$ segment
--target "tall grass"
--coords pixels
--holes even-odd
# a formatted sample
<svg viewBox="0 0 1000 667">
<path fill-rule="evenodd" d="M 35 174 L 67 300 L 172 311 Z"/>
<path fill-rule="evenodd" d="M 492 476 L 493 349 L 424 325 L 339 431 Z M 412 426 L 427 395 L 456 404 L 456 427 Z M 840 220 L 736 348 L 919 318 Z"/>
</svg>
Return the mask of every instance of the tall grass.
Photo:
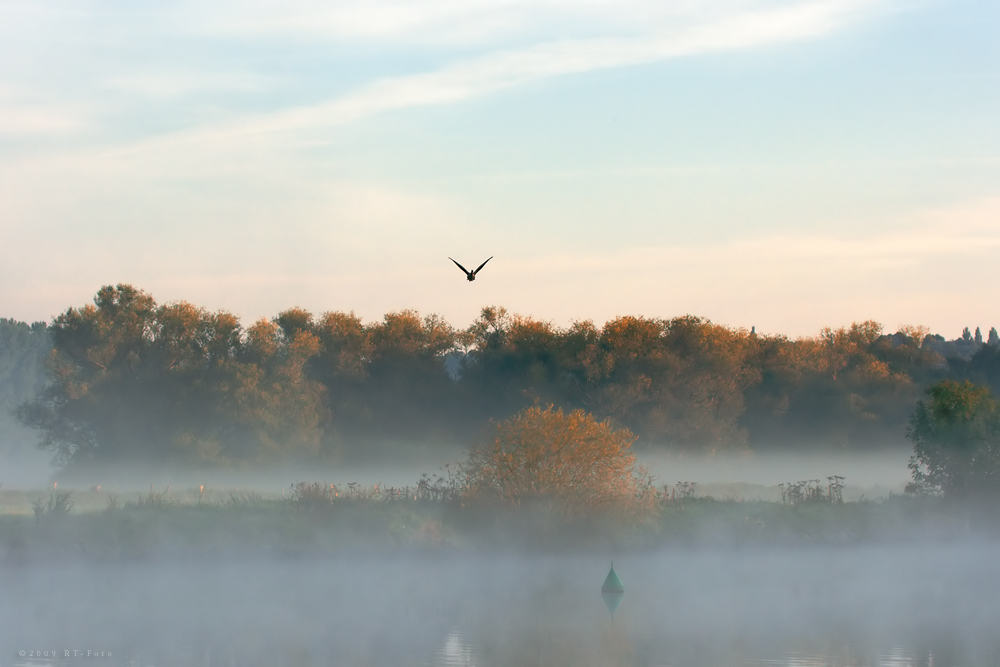
<svg viewBox="0 0 1000 667">
<path fill-rule="evenodd" d="M 67 492 L 52 493 L 46 502 L 39 498 L 32 503 L 32 509 L 36 524 L 46 519 L 57 519 L 69 516 L 75 504 L 70 500 L 71 492 Z"/>
</svg>

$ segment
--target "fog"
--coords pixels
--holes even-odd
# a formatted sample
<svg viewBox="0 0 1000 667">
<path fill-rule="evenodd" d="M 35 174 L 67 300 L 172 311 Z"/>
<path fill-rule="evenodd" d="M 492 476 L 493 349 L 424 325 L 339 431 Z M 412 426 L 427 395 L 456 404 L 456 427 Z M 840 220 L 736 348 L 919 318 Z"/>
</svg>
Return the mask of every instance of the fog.
<svg viewBox="0 0 1000 667">
<path fill-rule="evenodd" d="M 894 448 L 862 452 L 841 453 L 830 451 L 797 453 L 793 452 L 759 453 L 743 455 L 687 456 L 668 453 L 639 453 L 640 460 L 652 473 L 667 483 L 678 481 L 696 481 L 700 483 L 717 483 L 740 482 L 767 485 L 774 485 L 808 479 L 839 475 L 861 486 L 895 486 L 905 484 L 909 479 L 908 461 L 913 451 L 909 448 Z"/>
<path fill-rule="evenodd" d="M 52 477 L 56 470 L 51 463 L 52 455 L 35 448 L 24 447 L 0 453 L 0 482 L 7 488 L 16 488 L 27 489 L 43 487 L 52 483 Z"/>
<path fill-rule="evenodd" d="M 202 470 L 104 465 L 97 471 L 77 470 L 67 474 L 49 463 L 50 455 L 40 452 L 4 460 L 0 481 L 5 489 L 37 489 L 51 486 L 54 482 L 64 489 L 83 489 L 99 485 L 124 491 L 148 491 L 151 484 L 159 490 L 171 485 L 175 488 L 209 485 L 220 488 L 244 488 L 266 493 L 279 493 L 282 488 L 299 481 L 321 481 L 336 484 L 382 484 L 398 487 L 413 485 L 424 473 L 431 476 L 447 474 L 444 466 L 457 464 L 464 460 L 468 449 L 458 446 L 436 446 L 420 443 L 390 443 L 368 447 L 369 455 L 334 464 L 247 466 L 232 468 L 213 467 Z M 658 485 L 672 486 L 678 482 L 697 482 L 700 494 L 729 499 L 744 490 L 745 499 L 771 499 L 778 484 L 838 475 L 845 478 L 854 500 L 864 494 L 873 499 L 901 491 L 910 478 L 907 462 L 913 451 L 908 447 L 874 449 L 869 452 L 816 451 L 705 455 L 684 455 L 646 448 L 636 452 L 638 461 L 653 475 Z"/>
<path fill-rule="evenodd" d="M 645 451 L 639 454 L 639 460 L 657 480 L 658 484 L 671 486 L 678 482 L 697 482 L 696 493 L 721 499 L 780 500 L 781 496 L 777 485 L 816 479 L 825 481 L 827 477 L 837 475 L 845 478 L 844 500 L 855 501 L 864 498 L 873 500 L 902 492 L 910 477 L 907 465 L 913 449 L 897 447 L 878 449 L 867 452 L 807 451 L 803 452 L 769 452 L 740 455 L 692 456 Z"/>
<path fill-rule="evenodd" d="M 754 540 L 715 535 L 725 516 L 709 514 L 698 539 L 642 544 L 596 530 L 592 539 L 561 543 L 558 538 L 537 542 L 487 526 L 464 541 L 437 539 L 411 543 L 358 539 L 355 530 L 392 533 L 393 526 L 370 525 L 362 512 L 356 526 L 324 513 L 254 514 L 234 506 L 201 515 L 182 498 L 179 505 L 120 513 L 78 505 L 71 518 L 5 524 L 0 559 L 0 665 L 140 665 L 144 667 L 207 667 L 219 665 L 351 665 L 435 667 L 449 665 L 660 665 L 668 667 L 780 666 L 977 667 L 1000 664 L 1000 570 L 996 566 L 996 531 L 968 531 L 966 519 L 953 525 L 936 514 L 927 516 L 945 527 L 932 535 L 818 538 L 824 518 L 793 539 Z M 422 473 L 444 474 L 443 466 L 463 459 L 462 448 L 395 446 L 392 459 L 381 454 L 339 466 L 189 471 L 114 469 L 72 477 L 50 472 L 44 483 L 102 503 L 117 492 L 185 492 L 204 484 L 276 497 L 297 481 L 412 486 Z M 698 481 L 699 495 L 773 501 L 777 483 L 841 475 L 874 500 L 907 482 L 907 449 L 869 453 L 692 457 L 638 452 L 660 486 Z M 612 561 L 626 588 L 613 618 L 599 590 Z M 391 519 L 440 526 L 440 519 L 402 507 Z M 282 549 L 268 529 L 287 520 L 289 539 L 306 547 Z M 345 544 L 320 544 L 298 531 L 311 525 Z M 8 469 L 3 490 L 34 487 Z M 739 525 L 757 526 L 751 510 L 733 504 Z M 116 545 L 94 550 L 105 538 L 79 537 L 86 530 L 105 531 Z M 66 525 L 59 520 L 75 521 L 74 538 L 46 540 Z M 212 539 L 238 523 L 237 541 Z M 517 521 L 548 521 L 525 509 Z M 37 533 L 39 549 L 18 546 Z M 893 521 L 908 523 L 906 507 Z M 142 535 L 143 522 L 160 536 Z M 143 547 L 129 552 L 127 539 Z"/>
<path fill-rule="evenodd" d="M 354 556 L 341 558 L 185 560 L 118 563 L 42 562 L 0 569 L 0 665 L 52 664 L 18 652 L 48 650 L 61 656 L 56 664 L 129 665 L 646 665 L 690 666 L 786 665 L 973 666 L 998 664 L 1000 644 L 994 631 L 1000 618 L 1000 580 L 994 545 L 969 542 L 951 545 L 729 550 L 668 549 L 641 553 L 615 553 L 613 549 L 555 555 L 423 553 Z M 598 591 L 612 558 L 627 591 L 612 619 Z M 72 658 L 72 651 L 111 653 L 103 658 Z"/>
</svg>

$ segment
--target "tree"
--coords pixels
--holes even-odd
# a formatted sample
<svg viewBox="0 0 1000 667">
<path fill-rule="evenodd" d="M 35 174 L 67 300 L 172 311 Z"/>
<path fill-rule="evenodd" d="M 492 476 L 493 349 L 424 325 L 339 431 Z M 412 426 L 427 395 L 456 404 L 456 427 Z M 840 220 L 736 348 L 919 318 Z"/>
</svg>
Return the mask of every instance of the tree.
<svg viewBox="0 0 1000 667">
<path fill-rule="evenodd" d="M 182 301 L 158 307 L 151 296 L 129 285 L 103 286 L 92 305 L 70 309 L 55 319 L 50 327 L 54 348 L 49 364 L 50 385 L 18 409 L 21 422 L 40 431 L 42 448 L 53 450 L 58 460 L 74 466 L 110 463 L 153 463 L 186 464 L 225 463 L 302 456 L 314 459 L 320 452 L 321 425 L 327 417 L 323 386 L 307 378 L 303 368 L 320 350 L 319 338 L 302 328 L 309 325 L 308 313 L 295 309 L 279 316 L 280 323 L 262 320 L 243 332 L 237 317 L 225 312 L 212 313 Z"/>
<path fill-rule="evenodd" d="M 467 414 L 473 415 L 479 423 L 485 419 L 509 416 L 538 400 L 563 404 L 568 402 L 563 394 L 560 374 L 566 372 L 559 355 L 564 335 L 546 322 L 511 314 L 501 307 L 484 307 L 475 322 L 457 337 L 457 342 L 466 352 L 462 362 L 459 384 L 464 390 Z"/>
<path fill-rule="evenodd" d="M 51 337 L 45 322 L 26 323 L 0 317 L 0 461 L 13 462 L 38 457 L 34 444 L 34 434 L 16 419 L 15 412 L 18 405 L 34 397 L 46 384 L 45 364 L 52 348 Z"/>
<path fill-rule="evenodd" d="M 648 478 L 629 449 L 636 438 L 628 429 L 615 429 L 607 421 L 601 422 L 582 410 L 565 413 L 550 406 L 545 408 L 535 405 L 494 426 L 491 436 L 484 445 L 472 451 L 462 469 L 468 481 L 468 494 L 474 498 L 491 498 L 516 505 L 531 499 L 553 499 L 568 509 L 582 509 L 617 502 L 630 503 L 639 499 L 648 488 Z"/>
<path fill-rule="evenodd" d="M 762 381 L 746 390 L 748 410 L 742 421 L 748 429 L 754 449 L 784 444 L 856 447 L 900 440 L 908 417 L 920 395 L 921 388 L 910 377 L 917 372 L 927 375 L 937 365 L 945 363 L 942 358 L 921 343 L 927 329 L 920 327 L 903 327 L 894 335 L 882 335 L 880 323 L 867 321 L 852 324 L 849 328 L 824 329 L 819 336 L 792 341 L 781 338 L 759 337 L 757 357 L 752 365 L 760 370 Z"/>
<path fill-rule="evenodd" d="M 975 383 L 989 385 L 993 391 L 1000 391 L 1000 346 L 990 345 L 984 345 L 966 362 L 953 362 L 952 367 L 958 376 L 969 380 Z"/>
<path fill-rule="evenodd" d="M 369 374 L 372 351 L 371 338 L 360 318 L 353 313 L 326 312 L 313 328 L 320 341 L 320 353 L 310 361 L 310 373 L 326 388 L 328 404 L 337 428 L 359 428 L 363 424 L 370 424 L 373 418 L 364 391 Z"/>
<path fill-rule="evenodd" d="M 238 367 L 230 394 L 221 406 L 226 417 L 236 423 L 239 436 L 231 440 L 223 453 L 227 459 L 261 462 L 270 460 L 318 457 L 321 453 L 322 425 L 327 418 L 324 386 L 306 376 L 306 364 L 320 352 L 320 341 L 312 332 L 295 327 L 283 330 L 278 322 L 261 319 L 247 330 L 245 359 Z"/>
<path fill-rule="evenodd" d="M 63 461 L 91 459 L 101 454 L 119 455 L 140 448 L 159 449 L 157 441 L 146 437 L 159 431 L 160 419 L 150 420 L 149 405 L 157 399 L 149 390 L 149 370 L 144 363 L 154 331 L 155 302 L 149 295 L 129 285 L 101 287 L 94 300 L 94 305 L 70 309 L 54 319 L 50 329 L 55 350 L 49 365 L 50 385 L 46 390 L 18 409 L 23 423 L 42 432 L 42 447 L 54 450 L 58 459 Z"/>
<path fill-rule="evenodd" d="M 462 342 L 467 347 L 474 347 L 479 355 L 501 349 L 506 343 L 507 337 L 511 323 L 511 318 L 505 308 L 496 306 L 483 307 L 479 318 L 464 332 Z"/>
<path fill-rule="evenodd" d="M 52 348 L 50 334 L 44 322 L 37 322 L 30 324 L 0 317 L 0 407 L 4 412 L 0 419 L 7 419 L 7 411 L 33 395 L 45 385 L 44 364 Z"/>
<path fill-rule="evenodd" d="M 273 321 L 281 328 L 286 339 L 292 340 L 296 334 L 302 331 L 312 331 L 314 325 L 313 324 L 312 314 L 308 311 L 298 307 L 294 307 L 279 314 Z"/>
<path fill-rule="evenodd" d="M 927 390 L 928 400 L 919 402 L 911 418 L 907 436 L 914 443 L 914 452 L 909 464 L 913 480 L 910 489 L 941 493 L 947 498 L 956 498 L 997 494 L 1000 490 L 1000 408 L 987 387 L 979 386 L 966 381 L 962 383 L 946 380 L 934 385 Z"/>
<path fill-rule="evenodd" d="M 628 426 L 649 441 L 692 450 L 713 451 L 746 447 L 746 434 L 738 422 L 745 408 L 744 390 L 760 380 L 759 372 L 748 363 L 753 340 L 745 330 L 728 329 L 692 315 L 669 320 L 623 317 L 608 322 L 602 330 L 599 348 L 604 359 L 593 365 L 605 372 L 586 397 L 601 415 L 607 415 Z"/>
<path fill-rule="evenodd" d="M 454 417 L 451 401 L 455 387 L 445 365 L 445 356 L 455 345 L 455 331 L 441 316 L 432 314 L 422 317 L 416 311 L 405 310 L 386 314 L 381 322 L 367 327 L 371 357 L 363 394 L 372 419 L 363 425 L 367 434 L 383 437 L 414 439 L 425 437 Z"/>
</svg>

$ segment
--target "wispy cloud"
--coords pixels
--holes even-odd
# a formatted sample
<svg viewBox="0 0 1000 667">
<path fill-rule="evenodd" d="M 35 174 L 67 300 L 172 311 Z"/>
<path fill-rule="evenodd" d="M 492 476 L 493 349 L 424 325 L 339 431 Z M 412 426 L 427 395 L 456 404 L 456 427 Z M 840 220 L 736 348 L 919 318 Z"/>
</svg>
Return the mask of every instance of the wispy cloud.
<svg viewBox="0 0 1000 667">
<path fill-rule="evenodd" d="M 664 29 L 701 24 L 752 11 L 784 10 L 797 4 L 776 0 L 675 0 L 668 2 L 660 0 L 427 0 L 420 2 L 401 0 L 343 0 L 333 3 L 314 0 L 292 0 L 279 6 L 266 3 L 212 3 L 211 8 L 199 3 L 189 5 L 189 15 L 198 17 L 199 30 L 227 34 L 311 36 L 318 39 L 381 42 L 430 45 L 439 48 L 450 45 L 481 47 L 500 42 L 531 43 L 558 35 L 568 39 L 613 35 L 637 37 L 654 34 Z M 825 4 L 843 7 L 858 3 L 845 0 L 834 0 Z"/>
<path fill-rule="evenodd" d="M 120 52 L 116 66 L 106 67 L 91 89 L 133 93 L 141 106 L 150 99 L 184 105 L 188 99 L 202 101 L 195 114 L 178 107 L 175 117 L 192 119 L 183 131 L 149 131 L 146 141 L 132 147 L 148 151 L 195 141 L 206 151 L 214 141 L 226 146 L 254 135 L 337 126 L 381 112 L 415 107 L 454 104 L 548 78 L 644 64 L 684 56 L 757 47 L 824 36 L 890 5 L 896 0 L 721 0 L 717 2 L 629 0 L 533 0 L 433 0 L 415 3 L 398 0 L 325 2 L 298 0 L 280 8 L 266 3 L 179 3 L 160 10 L 152 21 L 134 26 L 154 42 L 168 36 L 179 49 L 193 30 L 215 48 L 225 48 L 234 33 L 253 39 L 307 33 L 343 49 L 360 40 L 376 41 L 373 53 L 396 64 L 415 56 L 438 66 L 404 75 L 379 76 L 385 65 L 358 66 L 354 76 L 367 68 L 367 83 L 323 101 L 296 106 L 289 99 L 317 99 L 314 93 L 287 96 L 288 88 L 272 91 L 278 72 L 229 72 L 210 61 L 207 72 L 158 54 L 129 61 L 133 54 Z M 77 128 L 68 117 L 50 113 L 5 108 L 0 99 L 0 112 L 10 134 Z M 221 90 L 263 95 L 252 107 L 278 109 L 270 112 L 249 111 L 247 106 L 203 103 Z M 127 102 L 117 97 L 105 113 L 109 125 L 118 124 Z M 97 110 L 110 105 L 98 97 L 89 100 Z M 108 139 L 113 141 L 115 128 L 108 126 Z"/>
<path fill-rule="evenodd" d="M 879 4 L 876 0 L 812 0 L 783 6 L 760 9 L 745 9 L 731 14 L 713 15 L 698 21 L 687 20 L 678 26 L 667 22 L 640 36 L 608 36 L 548 41 L 514 49 L 505 49 L 465 59 L 433 71 L 377 80 L 353 92 L 324 103 L 253 118 L 229 128 L 229 132 L 240 134 L 295 130 L 306 127 L 338 125 L 379 112 L 410 107 L 449 104 L 492 93 L 517 85 L 550 77 L 642 64 L 683 56 L 753 47 L 811 38 L 831 32 Z"/>
<path fill-rule="evenodd" d="M 589 9 L 608 20 L 601 30 L 580 30 L 581 34 L 559 39 L 530 40 L 520 46 L 462 52 L 440 68 L 408 75 L 379 78 L 326 102 L 228 120 L 225 124 L 192 129 L 167 139 L 173 144 L 186 138 L 204 145 L 214 141 L 243 140 L 249 136 L 335 126 L 386 111 L 425 106 L 453 104 L 547 78 L 650 63 L 677 57 L 757 47 L 818 37 L 834 31 L 887 4 L 886 0 L 804 0 L 776 5 L 746 1 L 725 3 L 711 12 L 691 10 L 692 5 L 681 4 L 645 23 L 641 30 L 622 27 L 609 3 L 599 2 L 584 3 L 578 13 Z M 465 15 L 462 3 L 442 2 L 432 6 L 418 23 L 437 24 L 455 12 Z M 482 20 L 484 11 L 508 6 L 527 11 L 523 3 L 483 2 L 471 4 L 481 12 L 475 16 Z M 656 13 L 648 3 L 636 3 L 647 14 Z M 549 6 L 566 10 L 568 4 L 549 2 Z M 370 10 L 353 5 L 353 11 L 364 13 Z M 601 24 L 589 15 L 590 26 Z M 600 36 L 584 36 L 589 32 L 600 32 Z M 440 5 L 441 17 L 433 12 Z"/>
</svg>

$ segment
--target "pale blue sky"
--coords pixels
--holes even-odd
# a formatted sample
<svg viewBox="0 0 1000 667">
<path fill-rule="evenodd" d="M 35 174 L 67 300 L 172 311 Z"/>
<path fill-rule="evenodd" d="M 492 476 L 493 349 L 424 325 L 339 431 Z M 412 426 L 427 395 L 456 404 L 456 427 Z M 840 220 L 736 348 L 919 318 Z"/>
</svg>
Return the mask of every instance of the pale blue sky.
<svg viewBox="0 0 1000 667">
<path fill-rule="evenodd" d="M 402 307 L 437 313 L 464 327 L 488 304 L 561 324 L 626 314 L 667 317 L 691 313 L 728 325 L 796 336 L 872 318 L 894 331 L 899 324 L 924 324 L 951 338 L 967 326 L 999 326 L 1000 182 L 1000 3 L 969 0 L 716 0 L 712 2 L 507 0 L 221 2 L 0 1 L 0 316 L 36 321 L 90 301 L 100 285 L 128 281 L 164 302 L 183 299 L 252 320 L 298 304 L 313 311 L 353 310 L 369 321 Z M 497 256 L 471 285 L 446 258 L 474 266 L 490 255 Z"/>
</svg>

